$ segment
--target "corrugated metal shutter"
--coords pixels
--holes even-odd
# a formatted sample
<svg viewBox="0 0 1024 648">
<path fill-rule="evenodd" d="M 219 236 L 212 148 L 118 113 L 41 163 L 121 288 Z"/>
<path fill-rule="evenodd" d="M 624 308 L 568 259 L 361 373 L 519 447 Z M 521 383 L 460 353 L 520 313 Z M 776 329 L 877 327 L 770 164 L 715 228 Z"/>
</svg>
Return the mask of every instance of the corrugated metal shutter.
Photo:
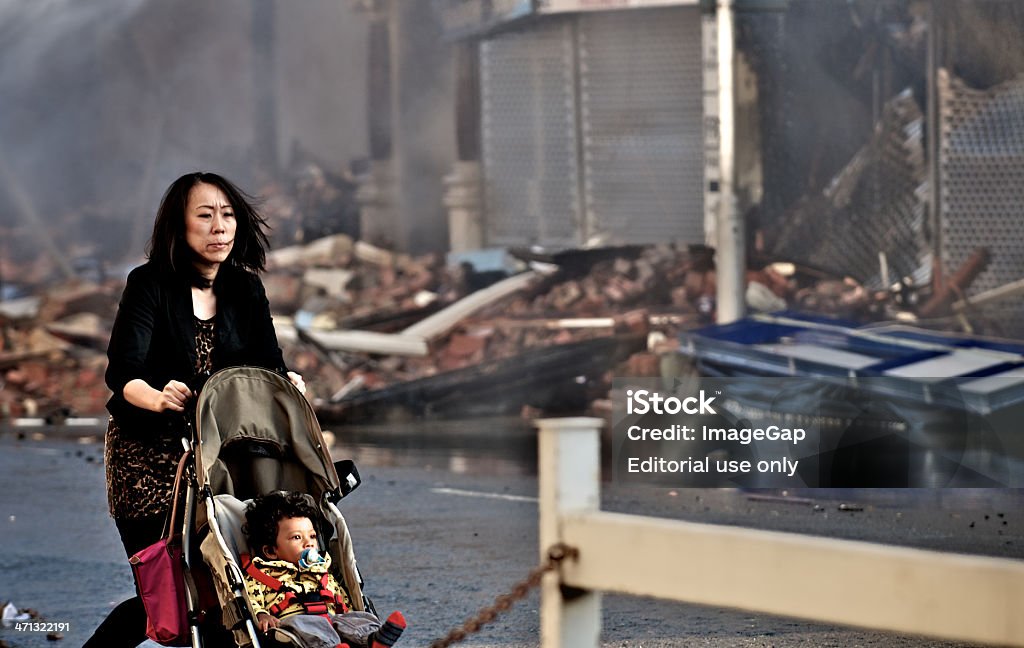
<svg viewBox="0 0 1024 648">
<path fill-rule="evenodd" d="M 580 219 L 578 148 L 575 114 L 573 25 L 571 19 L 552 19 L 520 31 L 500 35 L 482 42 L 480 52 L 482 118 L 482 144 L 485 208 L 485 238 L 488 245 L 520 245 L 538 242 L 548 245 L 576 245 Z"/>
<path fill-rule="evenodd" d="M 579 17 L 580 82 L 585 208 L 589 234 L 607 235 L 611 240 L 638 243 L 672 240 L 703 242 L 703 134 L 701 18 L 699 6 L 656 10 L 638 10 L 589 14 Z"/>
</svg>

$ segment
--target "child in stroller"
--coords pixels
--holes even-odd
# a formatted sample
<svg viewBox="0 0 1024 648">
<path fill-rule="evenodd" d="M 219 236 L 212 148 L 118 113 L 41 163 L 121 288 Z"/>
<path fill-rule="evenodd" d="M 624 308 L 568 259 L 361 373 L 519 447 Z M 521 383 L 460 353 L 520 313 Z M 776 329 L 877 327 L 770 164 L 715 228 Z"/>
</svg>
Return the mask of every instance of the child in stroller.
<svg viewBox="0 0 1024 648">
<path fill-rule="evenodd" d="M 247 508 L 244 531 L 252 548 L 262 554 L 244 561 L 245 585 L 260 630 L 266 632 L 272 628 L 285 628 L 308 648 L 335 648 L 342 645 L 357 648 L 390 648 L 400 637 L 406 624 L 401 612 L 394 611 L 383 624 L 370 612 L 350 611 L 348 596 L 330 571 L 331 556 L 319 554 L 318 534 L 313 521 L 319 517 L 311 498 L 301 493 L 278 491 L 255 497 Z"/>
<path fill-rule="evenodd" d="M 206 648 L 305 645 L 285 627 L 271 628 L 268 634 L 262 634 L 246 586 L 246 555 L 262 555 L 265 546 L 276 546 L 276 518 L 271 540 L 249 540 L 243 531 L 247 501 L 279 491 L 303 493 L 315 513 L 305 513 L 318 527 L 319 554 L 331 556 L 330 569 L 351 611 L 376 613 L 371 600 L 363 592 L 364 583 L 357 565 L 352 536 L 338 504 L 361 483 L 353 461 L 333 461 L 311 405 L 286 378 L 257 367 L 231 367 L 211 376 L 197 399 L 194 442 L 189 445 L 187 468 L 182 477 L 185 492 L 182 531 L 182 550 L 185 562 L 185 602 L 192 648 Z M 375 637 L 385 646 L 383 634 Z M 399 615 L 393 625 L 401 627 Z"/>
</svg>

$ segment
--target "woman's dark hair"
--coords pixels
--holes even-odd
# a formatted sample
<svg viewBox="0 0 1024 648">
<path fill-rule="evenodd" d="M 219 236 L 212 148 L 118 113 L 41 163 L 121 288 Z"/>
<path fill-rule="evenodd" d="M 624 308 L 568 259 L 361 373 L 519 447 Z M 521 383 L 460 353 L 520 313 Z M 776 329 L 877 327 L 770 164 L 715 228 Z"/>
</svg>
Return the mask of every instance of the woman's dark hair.
<svg viewBox="0 0 1024 648">
<path fill-rule="evenodd" d="M 268 226 L 266 220 L 254 207 L 255 199 L 242 191 L 235 185 L 220 175 L 208 172 L 194 172 L 182 176 L 173 182 L 164 194 L 158 209 L 151 238 L 146 249 L 147 258 L 155 265 L 161 274 L 182 276 L 192 285 L 205 288 L 210 286 L 210 282 L 200 274 L 193 264 L 194 252 L 185 241 L 185 213 L 190 191 L 196 185 L 204 183 L 218 187 L 226 196 L 234 212 L 236 223 L 236 229 L 233 247 L 226 264 L 256 273 L 264 270 L 267 251 L 269 244 L 265 230 Z"/>
<path fill-rule="evenodd" d="M 297 492 L 277 491 L 255 497 L 246 509 L 246 522 L 243 526 L 243 532 L 247 536 L 251 549 L 262 554 L 265 546 L 276 546 L 279 521 L 286 518 L 308 518 L 319 531 L 320 516 L 310 496 Z"/>
</svg>

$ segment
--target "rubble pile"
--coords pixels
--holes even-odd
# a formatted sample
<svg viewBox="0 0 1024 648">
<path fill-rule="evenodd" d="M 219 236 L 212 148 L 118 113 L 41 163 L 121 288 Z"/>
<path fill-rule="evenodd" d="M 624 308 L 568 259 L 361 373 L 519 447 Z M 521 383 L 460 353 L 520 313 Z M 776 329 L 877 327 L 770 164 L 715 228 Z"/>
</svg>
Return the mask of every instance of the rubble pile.
<svg viewBox="0 0 1024 648">
<path fill-rule="evenodd" d="M 429 353 L 422 356 L 292 349 L 288 359 L 306 376 L 316 399 L 339 402 L 355 394 L 472 367 L 493 364 L 538 349 L 631 334 L 659 340 L 657 349 L 640 349 L 620 366 L 607 366 L 608 372 L 618 375 L 656 375 L 658 362 L 655 353 L 672 347 L 680 329 L 712 321 L 716 287 L 712 250 L 701 246 L 654 245 L 567 251 L 551 255 L 523 255 L 524 260 L 541 262 L 547 267 L 523 288 L 489 304 L 457 322 L 448 332 L 429 341 Z M 795 291 L 792 282 L 770 269 L 751 274 L 751 283 L 760 282 L 784 307 Z"/>
<path fill-rule="evenodd" d="M 469 262 L 448 265 L 438 253 L 412 257 L 360 239 L 358 206 L 355 201 L 358 167 L 335 175 L 308 161 L 287 177 L 259 188 L 262 210 L 271 226 L 272 249 L 263 278 L 288 365 L 306 376 L 314 403 L 340 403 L 357 395 L 446 374 L 475 381 L 502 362 L 522 357 L 542 362 L 533 352 L 547 349 L 567 362 L 583 362 L 568 349 L 605 349 L 609 355 L 587 360 L 588 364 L 613 363 L 605 368 L 609 375 L 656 375 L 659 353 L 671 349 L 679 331 L 714 320 L 716 287 L 713 250 L 704 246 L 636 245 L 559 251 L 509 250 L 523 274 L 508 280 L 506 269 L 477 271 Z M 85 223 L 114 218 L 107 210 L 93 207 L 62 215 L 48 231 L 47 254 L 38 254 L 34 229 L 1 226 L 0 278 L 0 417 L 39 416 L 53 420 L 71 415 L 102 416 L 108 392 L 103 382 L 105 350 L 127 268 L 113 268 L 95 259 L 114 258 L 112 252 L 83 244 Z M 864 320 L 884 316 L 890 295 L 869 292 L 855 281 L 798 268 L 783 272 L 766 261 L 747 273 L 746 303 L 752 311 L 774 311 L 791 308 Z M 316 332 L 365 335 L 358 342 L 332 346 L 316 336 Z M 146 227 L 139 226 L 122 233 L 136 250 Z M 516 284 L 479 299 L 493 285 L 510 281 Z M 629 339 L 629 343 L 585 346 L 614 338 Z M 458 374 L 479 367 L 479 374 Z"/>
<path fill-rule="evenodd" d="M 539 350 L 581 348 L 582 343 L 628 337 L 630 346 L 614 346 L 615 362 L 604 368 L 605 375 L 658 375 L 658 354 L 673 347 L 679 331 L 713 321 L 716 285 L 713 250 L 702 246 L 653 245 L 571 250 L 548 254 L 513 250 L 525 272 L 509 280 L 500 272 L 478 272 L 468 263 L 447 266 L 440 255 L 413 256 L 393 252 L 338 233 L 305 244 L 280 248 L 270 253 L 264 280 L 287 364 L 305 376 L 312 402 L 327 406 L 363 394 L 418 380 L 482 368 L 466 380 L 479 380 L 489 367 Z M 39 416 L 57 420 L 70 415 L 101 416 L 109 393 L 104 384 L 105 350 L 122 285 L 117 279 L 100 283 L 74 280 L 56 285 L 40 296 L 0 302 L 0 377 L 0 417 Z M 869 318 L 883 298 L 848 279 L 815 278 L 769 265 L 747 273 L 747 304 L 752 310 L 771 311 L 794 307 L 830 314 Z M 376 334 L 366 348 L 334 348 L 315 338 L 316 331 Z M 518 282 L 454 316 L 445 314 L 510 280 Z M 440 315 L 442 323 L 422 329 L 424 321 Z"/>
<path fill-rule="evenodd" d="M 52 421 L 64 418 L 72 414 L 99 415 L 110 393 L 102 381 L 106 360 L 105 351 L 122 286 L 115 279 L 100 285 L 72 280 L 51 289 L 41 296 L 0 302 L 0 417 L 44 417 Z"/>
<path fill-rule="evenodd" d="M 537 371 L 552 373 L 540 353 L 616 375 L 657 375 L 659 353 L 672 349 L 679 330 L 711 322 L 715 313 L 716 281 L 713 250 L 704 246 L 638 245 L 557 251 L 508 250 L 517 259 L 522 281 L 506 278 L 509 267 L 479 271 L 466 261 L 448 266 L 441 255 L 409 256 L 360 239 L 358 206 L 355 199 L 359 167 L 332 174 L 313 161 L 304 161 L 287 176 L 258 188 L 262 211 L 271 226 L 272 251 L 263 278 L 287 364 L 304 375 L 315 404 L 343 403 L 358 396 L 437 377 L 452 381 L 480 381 L 493 374 L 531 384 L 538 381 Z M 86 223 L 107 222 L 120 216 L 100 207 L 84 207 L 60 216 L 47 230 L 47 254 L 39 254 L 37 230 L 23 226 L 1 228 L 0 278 L 0 417 L 38 416 L 56 420 L 69 415 L 102 416 L 108 392 L 103 382 L 104 353 L 127 267 L 114 269 L 97 260 L 116 257 L 112 250 L 87 246 Z M 862 320 L 882 318 L 889 295 L 869 292 L 855 281 L 798 268 L 783 273 L 766 261 L 747 273 L 746 302 L 753 312 L 792 308 Z M 140 249 L 146 228 L 141 223 L 104 244 Z M 317 336 L 317 332 L 363 336 L 333 345 Z M 516 282 L 510 289 L 486 294 L 493 283 Z M 521 376 L 507 363 L 523 359 Z"/>
<path fill-rule="evenodd" d="M 429 254 L 418 257 L 396 253 L 358 241 L 343 233 L 320 239 L 309 245 L 288 247 L 273 251 L 268 258 L 268 272 L 264 277 L 268 298 L 276 313 L 293 317 L 300 327 L 312 326 L 325 329 L 354 328 L 382 331 L 396 330 L 402 326 L 404 314 L 412 318 L 451 302 L 466 294 L 458 270 L 446 268 L 440 255 Z"/>
<path fill-rule="evenodd" d="M 0 303 L 0 417 L 43 417 L 54 421 L 70 414 L 96 415 L 102 413 L 109 393 L 102 379 L 106 361 L 104 353 L 121 288 L 117 280 L 99 284 L 72 280 L 58 285 L 39 297 L 29 297 Z"/>
<path fill-rule="evenodd" d="M 429 354 L 422 356 L 385 355 L 370 353 L 335 353 L 291 349 L 290 357 L 295 367 L 309 374 L 307 382 L 322 387 L 315 395 L 335 401 L 356 392 L 378 389 L 397 383 L 511 358 L 528 350 L 595 339 L 628 332 L 645 334 L 652 329 L 651 318 L 658 313 L 657 325 L 671 335 L 674 327 L 697 320 L 697 307 L 671 284 L 692 269 L 688 254 L 666 246 L 646 249 L 592 263 L 584 258 L 567 258 L 564 265 L 536 275 L 523 289 L 485 306 L 455 324 L 448 332 L 429 341 Z M 448 304 L 454 296 L 462 296 L 472 269 L 456 266 L 440 283 L 444 289 L 437 299 Z M 712 283 L 702 278 L 691 282 L 700 289 L 692 298 L 699 298 Z M 672 304 L 674 290 L 680 306 Z M 426 287 L 414 285 L 420 292 Z"/>
<path fill-rule="evenodd" d="M 458 327 L 438 350 L 441 363 L 456 368 L 484 360 L 511 357 L 526 349 L 586 340 L 618 333 L 648 333 L 655 330 L 673 338 L 680 328 L 709 320 L 714 298 L 714 271 L 687 251 L 668 246 L 655 246 L 640 250 L 638 256 L 626 255 L 598 261 L 587 267 L 570 256 L 558 272 L 535 283 L 532 287 L 485 309 Z"/>
</svg>

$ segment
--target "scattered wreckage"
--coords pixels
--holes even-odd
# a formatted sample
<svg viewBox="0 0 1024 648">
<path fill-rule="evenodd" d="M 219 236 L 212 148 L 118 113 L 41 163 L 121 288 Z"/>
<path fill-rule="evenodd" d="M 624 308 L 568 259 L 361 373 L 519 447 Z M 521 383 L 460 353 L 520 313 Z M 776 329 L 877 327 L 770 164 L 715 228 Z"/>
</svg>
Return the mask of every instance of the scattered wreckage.
<svg viewBox="0 0 1024 648">
<path fill-rule="evenodd" d="M 447 418 L 487 414 L 606 413 L 612 376 L 659 376 L 663 353 L 674 351 L 681 332 L 713 321 L 716 288 L 713 250 L 704 246 L 639 245 L 540 252 L 533 250 L 501 250 L 487 256 L 490 265 L 477 268 L 473 254 L 446 262 L 437 254 L 411 257 L 338 234 L 272 251 L 264 279 L 287 363 L 306 376 L 314 406 L 331 423 L 418 417 Z M 52 424 L 77 416 L 102 417 L 108 393 L 103 381 L 104 353 L 122 284 L 116 277 L 98 281 L 69 280 L 38 293 L 0 302 L 0 372 L 0 418 L 39 417 Z M 951 277 L 946 290 L 933 293 L 918 288 L 918 300 L 907 300 L 907 284 L 897 282 L 888 290 L 870 290 L 849 278 L 834 278 L 816 270 L 785 263 L 766 263 L 747 273 L 747 304 L 752 311 L 802 310 L 866 322 L 924 313 L 963 313 L 963 295 L 988 258 L 981 250 Z"/>
</svg>

